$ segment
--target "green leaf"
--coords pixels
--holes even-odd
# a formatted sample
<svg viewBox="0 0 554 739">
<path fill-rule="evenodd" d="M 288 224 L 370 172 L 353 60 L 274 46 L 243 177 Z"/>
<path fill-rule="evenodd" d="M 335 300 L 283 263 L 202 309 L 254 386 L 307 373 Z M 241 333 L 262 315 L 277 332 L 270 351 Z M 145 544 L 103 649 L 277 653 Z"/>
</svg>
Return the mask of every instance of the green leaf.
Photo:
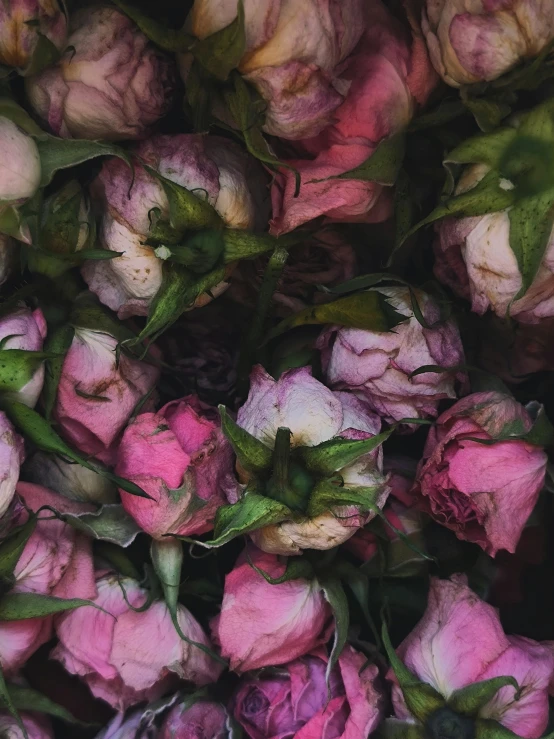
<svg viewBox="0 0 554 739">
<path fill-rule="evenodd" d="M 521 737 L 494 720 L 479 718 L 475 723 L 475 739 L 521 739 Z"/>
<path fill-rule="evenodd" d="M 551 447 L 554 443 L 554 427 L 547 415 L 543 404 L 531 403 L 525 407 L 534 419 L 532 428 L 526 433 L 522 437 L 525 441 L 531 444 L 542 447 Z"/>
<path fill-rule="evenodd" d="M 51 333 L 49 333 L 44 347 L 46 352 L 53 355 L 46 361 L 45 368 L 45 377 L 42 395 L 46 419 L 50 419 L 56 402 L 58 387 L 66 354 L 73 340 L 75 331 L 72 325 L 64 324 L 57 328 Z"/>
<path fill-rule="evenodd" d="M 335 631 L 332 649 L 326 669 L 326 681 L 329 688 L 330 674 L 336 665 L 347 640 L 350 619 L 348 602 L 343 588 L 339 579 L 331 576 L 320 578 L 320 584 L 325 598 L 331 607 L 335 622 Z"/>
<path fill-rule="evenodd" d="M 451 163 L 460 164 L 480 163 L 486 164 L 492 168 L 498 168 L 508 146 L 515 140 L 517 133 L 514 128 L 503 128 L 489 134 L 483 133 L 467 139 L 454 149 L 450 151 L 444 161 L 445 164 Z"/>
<path fill-rule="evenodd" d="M 77 180 L 71 180 L 55 193 L 44 201 L 40 244 L 33 244 L 50 252 L 62 255 L 73 254 L 76 250 L 83 225 L 80 221 L 80 212 L 85 197 L 82 189 Z"/>
<path fill-rule="evenodd" d="M 183 30 L 177 30 L 167 27 L 141 12 L 137 7 L 122 0 L 113 0 L 114 4 L 126 15 L 133 20 L 142 32 L 152 41 L 161 48 L 172 53 L 184 53 L 190 50 L 196 40 L 195 37 L 187 33 Z"/>
<path fill-rule="evenodd" d="M 14 706 L 19 710 L 37 712 L 48 715 L 66 722 L 84 727 L 89 727 L 94 725 L 77 719 L 68 711 L 41 693 L 31 688 L 13 684 L 8 684 L 7 690 Z"/>
<path fill-rule="evenodd" d="M 405 153 L 405 133 L 398 133 L 382 141 L 371 156 L 363 163 L 357 167 L 339 175 L 334 176 L 326 179 L 336 179 L 374 181 L 386 186 L 394 185 L 403 162 Z M 325 180 L 314 180 L 310 182 L 320 182 Z"/>
<path fill-rule="evenodd" d="M 247 231 L 239 229 L 227 229 L 223 232 L 224 248 L 224 262 L 229 263 L 244 259 L 253 259 L 263 254 L 274 250 L 279 247 L 289 247 L 302 241 L 304 237 L 298 235 L 286 234 L 285 236 L 277 238 L 266 234 L 257 234 Z"/>
<path fill-rule="evenodd" d="M 51 359 L 53 355 L 47 352 L 31 351 L 19 349 L 2 349 L 0 352 L 0 392 L 16 393 L 30 381 L 45 359 Z"/>
<path fill-rule="evenodd" d="M 0 116 L 7 118 L 29 134 L 34 135 L 43 135 L 44 133 L 27 112 L 12 99 L 7 97 L 0 97 Z"/>
<path fill-rule="evenodd" d="M 15 719 L 23 735 L 24 739 L 28 739 L 28 734 L 10 694 L 1 666 L 0 667 L 0 703 Z"/>
<path fill-rule="evenodd" d="M 482 131 L 489 132 L 497 128 L 501 123 L 511 112 L 511 106 L 504 102 L 492 99 L 478 98 L 474 98 L 467 96 L 463 96 L 464 105 L 473 115 L 477 124 Z"/>
<path fill-rule="evenodd" d="M 20 72 L 24 77 L 31 76 L 56 63 L 60 57 L 60 52 L 51 40 L 37 29 L 37 38 L 34 50 L 29 64 L 26 69 Z"/>
<path fill-rule="evenodd" d="M 219 80 L 223 81 L 227 80 L 231 71 L 237 67 L 245 52 L 246 46 L 246 37 L 244 7 L 243 0 L 238 0 L 237 7 L 237 16 L 229 25 L 204 39 L 195 42 L 191 50 L 195 58 L 204 69 Z"/>
<path fill-rule="evenodd" d="M 343 582 L 347 584 L 355 598 L 360 608 L 365 619 L 366 623 L 371 630 L 376 644 L 380 647 L 380 636 L 377 630 L 369 609 L 369 580 L 367 576 L 348 561 L 342 560 L 335 564 L 333 568 L 333 572 L 338 575 Z"/>
<path fill-rule="evenodd" d="M 31 515 L 26 523 L 15 528 L 4 538 L 0 544 L 0 580 L 5 582 L 11 580 L 16 565 L 29 539 L 36 527 L 37 519 L 36 515 Z"/>
<path fill-rule="evenodd" d="M 269 472 L 271 467 L 272 455 L 272 450 L 232 420 L 224 406 L 220 405 L 219 408 L 222 430 L 225 435 L 231 444 L 241 466 L 246 471 L 252 474 L 257 475 L 264 472 Z"/>
<path fill-rule="evenodd" d="M 305 325 L 336 324 L 342 326 L 380 332 L 386 332 L 407 318 L 394 310 L 386 301 L 385 297 L 377 291 L 365 291 L 344 297 L 328 303 L 309 307 L 290 317 L 285 319 L 274 329 L 269 334 L 267 340 L 272 339 L 293 328 Z"/>
<path fill-rule="evenodd" d="M 554 188 L 541 194 L 519 200 L 509 211 L 510 231 L 509 237 L 510 246 L 516 257 L 522 278 L 522 287 L 512 300 L 516 300 L 526 293 L 536 276 L 548 245 L 554 223 Z"/>
<path fill-rule="evenodd" d="M 299 447 L 298 453 L 308 470 L 315 473 L 328 476 L 352 463 L 362 456 L 371 452 L 387 440 L 395 429 L 393 427 L 384 432 L 365 440 L 352 440 L 340 438 L 331 439 L 313 447 Z"/>
<path fill-rule="evenodd" d="M 97 511 L 80 514 L 62 514 L 60 517 L 71 526 L 85 533 L 88 537 L 98 540 L 110 542 L 124 548 L 129 546 L 135 539 L 141 530 L 134 520 L 123 508 L 122 504 L 105 504 Z"/>
<path fill-rule="evenodd" d="M 30 245 L 32 241 L 29 228 L 22 218 L 18 209 L 12 206 L 0 204 L 0 233 L 9 236 Z"/>
<path fill-rule="evenodd" d="M 100 156 L 115 156 L 121 159 L 131 167 L 131 160 L 127 152 L 116 145 L 102 142 L 76 139 L 61 139 L 42 132 L 34 136 L 39 152 L 41 163 L 41 178 L 40 187 L 44 187 L 50 183 L 57 171 L 75 166 Z"/>
<path fill-rule="evenodd" d="M 0 600 L 0 621 L 16 621 L 52 615 L 84 606 L 100 607 L 91 601 L 78 598 L 68 599 L 28 592 L 22 593 L 9 593 Z"/>
<path fill-rule="evenodd" d="M 421 681 L 409 671 L 399 658 L 391 644 L 386 624 L 383 623 L 381 636 L 389 661 L 401 688 L 408 709 L 412 715 L 424 724 L 432 713 L 445 706 L 445 699 L 430 685 Z"/>
<path fill-rule="evenodd" d="M 381 730 L 383 739 L 429 739 L 423 727 L 417 724 L 398 720 L 396 719 L 388 718 L 382 723 Z"/>
<path fill-rule="evenodd" d="M 361 511 L 367 512 L 378 510 L 376 501 L 382 493 L 382 486 L 363 486 L 349 488 L 336 485 L 326 479 L 315 485 L 311 494 L 308 506 L 307 513 L 310 517 L 315 517 L 338 506 L 356 506 Z"/>
<path fill-rule="evenodd" d="M 500 689 L 509 685 L 518 691 L 519 687 L 517 681 L 512 676 L 501 676 L 471 684 L 452 693 L 447 702 L 449 707 L 455 712 L 470 716 L 477 716 L 480 710 L 493 699 L 496 694 Z"/>
</svg>

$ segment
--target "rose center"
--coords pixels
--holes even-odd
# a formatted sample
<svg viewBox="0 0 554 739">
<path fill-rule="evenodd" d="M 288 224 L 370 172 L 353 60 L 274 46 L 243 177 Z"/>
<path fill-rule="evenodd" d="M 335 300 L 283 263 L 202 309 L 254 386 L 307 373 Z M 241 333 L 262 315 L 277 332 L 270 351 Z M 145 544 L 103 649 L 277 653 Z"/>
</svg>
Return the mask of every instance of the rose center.
<svg viewBox="0 0 554 739">
<path fill-rule="evenodd" d="M 456 713 L 447 707 L 443 707 L 434 712 L 429 718 L 426 725 L 426 734 L 429 739 L 475 739 L 475 726 L 474 721 L 470 718 Z"/>
</svg>

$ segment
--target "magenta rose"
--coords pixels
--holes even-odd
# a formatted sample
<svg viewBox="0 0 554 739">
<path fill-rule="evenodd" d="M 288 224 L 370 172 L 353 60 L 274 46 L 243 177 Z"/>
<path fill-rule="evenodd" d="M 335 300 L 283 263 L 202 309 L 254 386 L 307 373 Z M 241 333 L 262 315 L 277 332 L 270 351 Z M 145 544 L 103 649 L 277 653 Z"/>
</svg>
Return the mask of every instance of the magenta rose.
<svg viewBox="0 0 554 739">
<path fill-rule="evenodd" d="M 447 698 L 455 691 L 475 683 L 498 677 L 509 676 L 515 678 L 519 687 L 517 695 L 514 686 L 503 686 L 479 712 L 479 718 L 497 721 L 518 736 L 528 739 L 536 739 L 542 735 L 548 723 L 548 686 L 554 672 L 554 655 L 548 647 L 525 637 L 505 635 L 498 614 L 494 608 L 480 599 L 468 586 L 465 575 L 453 575 L 449 581 L 432 578 L 427 609 L 422 619 L 398 648 L 398 654 L 409 670 L 421 680 L 429 684 Z M 393 703 L 396 717 L 405 720 L 413 719 L 396 684 L 393 688 Z"/>
<path fill-rule="evenodd" d="M 319 216 L 326 216 L 334 221 L 373 222 L 385 220 L 390 214 L 389 192 L 378 183 L 353 179 L 331 179 L 359 166 L 373 154 L 379 142 L 404 128 L 410 120 L 418 103 L 424 103 L 435 82 L 435 75 L 428 61 L 424 43 L 420 37 L 410 38 L 409 32 L 389 12 L 379 0 L 365 3 L 366 30 L 359 44 L 347 61 L 342 76 L 346 93 L 344 100 L 334 113 L 333 120 L 318 136 L 301 140 L 296 147 L 297 155 L 286 160 L 301 176 L 300 193 L 296 194 L 295 172 L 281 168 L 272 188 L 273 218 L 270 228 L 275 235 L 286 233 Z"/>
<path fill-rule="evenodd" d="M 250 562 L 273 578 L 283 576 L 287 563 L 275 555 L 265 553 L 250 544 L 225 579 L 225 588 L 220 613 L 211 623 L 214 640 L 220 645 L 222 656 L 230 661 L 230 668 L 239 673 L 263 667 L 287 663 L 325 644 L 329 637 L 331 610 L 316 580 L 296 579 L 279 584 L 271 584 L 251 566 Z"/>
<path fill-rule="evenodd" d="M 218 412 L 198 400 L 195 395 L 179 400 L 171 401 L 156 413 L 139 414 L 127 427 L 118 450 L 116 470 L 117 474 L 136 483 L 151 496 L 151 500 L 120 491 L 123 507 L 134 518 L 141 528 L 155 538 L 161 539 L 168 533 L 187 535 L 204 533 L 212 529 L 214 517 L 218 508 L 227 502 L 225 490 L 237 488 L 233 473 L 233 456 L 231 447 L 221 431 Z"/>
<path fill-rule="evenodd" d="M 510 433 L 523 434 L 531 428 L 532 422 L 526 410 L 510 396 L 495 392 L 473 393 L 459 401 L 439 417 L 435 426 L 430 429 L 422 460 L 419 465 L 414 490 L 432 517 L 455 532 L 458 538 L 476 543 L 493 557 L 500 548 L 514 552 L 524 526 L 535 505 L 544 482 L 547 459 L 544 451 L 522 439 L 501 439 L 505 428 Z"/>
<path fill-rule="evenodd" d="M 47 331 L 46 319 L 40 309 L 32 310 L 24 306 L 0 319 L 0 340 L 2 344 L 0 351 L 0 358 L 2 350 L 10 350 L 14 349 L 35 352 L 42 350 Z M 15 394 L 15 399 L 32 408 L 36 405 L 44 383 L 44 366 L 42 362 L 32 376 Z"/>
<path fill-rule="evenodd" d="M 342 651 L 338 664 L 331 673 L 328 692 L 325 676 L 327 657 L 322 650 L 290 662 L 284 668 L 264 670 L 251 676 L 245 674 L 235 693 L 233 700 L 233 716 L 252 739 L 278 739 L 286 737 L 292 739 L 354 739 L 369 736 L 379 724 L 383 708 L 383 697 L 378 686 L 378 670 L 375 665 L 367 664 L 366 657 L 348 645 Z"/>
<path fill-rule="evenodd" d="M 146 137 L 153 126 L 171 107 L 175 73 L 171 61 L 157 50 L 127 16 L 112 7 L 89 7 L 72 14 L 67 49 L 57 64 L 28 79 L 26 89 L 31 104 L 40 117 L 47 122 L 55 134 L 67 138 L 102 139 L 138 139 Z"/>
<path fill-rule="evenodd" d="M 200 649 L 181 639 L 172 623 L 170 614 L 164 602 L 156 601 L 145 611 L 134 611 L 130 606 L 138 608 L 146 602 L 148 594 L 136 581 L 105 574 L 96 581 L 98 596 L 93 601 L 104 610 L 91 608 L 74 610 L 59 617 L 56 624 L 56 631 L 59 641 L 52 654 L 69 672 L 80 676 L 95 696 L 101 698 L 120 711 L 144 700 L 156 700 L 181 678 L 200 686 L 215 681 L 221 672 L 221 665 Z M 187 609 L 178 605 L 177 618 L 182 632 L 192 640 L 209 647 L 209 641 L 198 623 Z M 127 603 L 122 590 L 126 593 Z"/>
<path fill-rule="evenodd" d="M 137 405 L 154 387 L 159 376 L 159 370 L 151 364 L 128 356 L 122 351 L 118 359 L 116 353 L 118 339 L 103 331 L 96 331 L 86 328 L 76 328 L 74 338 L 64 360 L 54 411 L 54 415 L 64 437 L 84 453 L 98 458 L 107 464 L 114 464 L 120 435 Z"/>
<path fill-rule="evenodd" d="M 455 369 L 451 372 L 427 372 L 411 377 L 412 373 L 423 366 L 456 367 L 464 362 L 463 348 L 456 324 L 451 320 L 441 322 L 439 306 L 432 297 L 418 290 L 412 291 L 427 324 L 426 328 L 415 315 L 409 289 L 404 287 L 375 288 L 404 319 L 393 331 L 381 332 L 332 326 L 324 330 L 316 343 L 321 352 L 323 370 L 327 383 L 333 388 L 350 390 L 364 398 L 376 413 L 390 423 L 406 418 L 422 418 L 436 416 L 440 399 L 456 398 L 455 385 L 460 370 Z"/>
<path fill-rule="evenodd" d="M 65 44 L 67 29 L 67 21 L 65 13 L 58 0 L 10 0 L 0 4 L 0 64 L 17 68 L 23 74 L 32 67 L 35 53 L 42 37 L 46 38 L 58 51 L 62 51 Z"/>
<path fill-rule="evenodd" d="M 223 705 L 207 700 L 200 700 L 189 705 L 186 701 L 174 706 L 165 718 L 158 734 L 158 739 L 196 739 L 200 736 L 204 739 L 232 739 L 229 715 Z"/>
</svg>

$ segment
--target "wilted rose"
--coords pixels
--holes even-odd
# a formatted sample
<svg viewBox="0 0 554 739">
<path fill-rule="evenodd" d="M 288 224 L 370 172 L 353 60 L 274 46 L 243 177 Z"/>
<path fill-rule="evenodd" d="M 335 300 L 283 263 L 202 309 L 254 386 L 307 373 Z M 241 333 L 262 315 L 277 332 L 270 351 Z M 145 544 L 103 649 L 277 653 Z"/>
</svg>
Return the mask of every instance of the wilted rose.
<svg viewBox="0 0 554 739">
<path fill-rule="evenodd" d="M 317 345 L 322 352 L 322 365 L 326 379 L 331 387 L 352 391 L 363 396 L 375 412 L 390 423 L 405 418 L 422 418 L 436 415 L 439 400 L 456 397 L 455 384 L 459 371 L 456 367 L 464 362 L 463 348 L 457 327 L 452 320 L 441 321 L 439 306 L 432 297 L 419 290 L 412 290 L 426 325 L 416 316 L 410 292 L 406 287 L 375 288 L 405 320 L 395 326 L 393 331 L 383 332 L 331 326 L 320 335 Z M 411 377 L 412 373 L 425 365 L 437 365 L 444 368 L 456 368 L 449 372 L 425 372 Z"/>
<path fill-rule="evenodd" d="M 383 697 L 378 686 L 378 668 L 372 664 L 368 664 L 365 656 L 346 645 L 341 654 L 336 667 L 332 670 L 328 688 L 325 677 L 327 658 L 323 651 L 318 651 L 291 662 L 283 668 L 275 670 L 269 669 L 243 677 L 235 693 L 232 704 L 234 717 L 252 739 L 278 739 L 285 736 L 291 739 L 319 739 L 324 736 L 333 739 L 351 739 L 369 736 L 379 725 L 383 709 Z"/>
<path fill-rule="evenodd" d="M 537 55 L 554 37 L 554 21 L 548 1 L 540 0 L 451 0 L 426 0 L 423 12 L 422 26 L 433 65 L 446 83 L 455 87 L 494 80 L 520 63 Z"/>
<path fill-rule="evenodd" d="M 33 310 L 23 307 L 0 318 L 0 339 L 2 343 L 0 351 L 0 358 L 3 350 L 23 350 L 27 352 L 40 352 L 43 348 L 43 344 L 47 331 L 47 324 L 41 309 Z M 16 391 L 11 393 L 16 400 L 32 408 L 36 405 L 42 389 L 44 380 L 44 364 L 41 360 L 34 371 L 30 370 L 30 378 L 20 387 Z"/>
<path fill-rule="evenodd" d="M 38 149 L 34 139 L 26 133 L 8 118 L 0 116 L 0 149 L 2 153 L 2 158 L 0 162 L 0 213 L 4 205 L 21 203 L 33 196 L 39 187 L 41 176 L 41 167 Z"/>
<path fill-rule="evenodd" d="M 389 192 L 377 182 L 340 177 L 365 162 L 374 152 L 379 142 L 403 129 L 409 122 L 418 104 L 424 103 L 435 82 L 435 75 L 428 60 L 424 43 L 417 35 L 410 39 L 408 30 L 398 23 L 379 0 L 365 4 L 366 30 L 357 48 L 349 58 L 341 75 L 345 92 L 344 102 L 334 111 L 333 122 L 317 136 L 303 139 L 296 147 L 296 155 L 285 160 L 301 175 L 300 193 L 296 193 L 295 171 L 281 168 L 272 186 L 273 219 L 271 223 L 272 234 L 278 235 L 289 232 L 304 223 L 320 216 L 326 216 L 333 221 L 378 222 L 386 219 L 390 213 Z"/>
<path fill-rule="evenodd" d="M 8 508 L 14 496 L 16 485 L 19 479 L 20 467 L 24 458 L 24 444 L 23 440 L 15 431 L 12 425 L 4 413 L 0 411 L 0 516 L 4 515 Z"/>
<path fill-rule="evenodd" d="M 54 739 L 54 734 L 50 724 L 46 716 L 33 713 L 20 713 L 20 718 L 27 734 L 26 739 Z M 24 739 L 25 737 L 17 720 L 12 716 L 8 714 L 0 714 L 0 735 L 6 739 Z"/>
<path fill-rule="evenodd" d="M 277 584 L 271 584 L 251 566 L 251 562 L 270 577 L 279 578 L 285 573 L 286 565 L 279 557 L 262 552 L 250 544 L 233 569 L 226 577 L 221 611 L 211 624 L 213 637 L 220 646 L 222 656 L 230 661 L 230 668 L 239 673 L 263 667 L 287 663 L 327 643 L 331 618 L 331 610 L 317 581 L 300 578 Z"/>
<path fill-rule="evenodd" d="M 398 648 L 398 654 L 407 667 L 421 680 L 429 684 L 447 698 L 455 691 L 475 683 L 503 676 L 511 676 L 518 682 L 519 690 L 510 685 L 501 688 L 489 702 L 479 710 L 479 718 L 497 721 L 520 737 L 532 739 L 542 736 L 548 721 L 548 685 L 554 670 L 554 655 L 547 647 L 527 638 L 505 635 L 498 614 L 494 608 L 481 600 L 468 586 L 465 575 L 453 575 L 449 581 L 432 578 L 426 613 L 419 623 Z M 397 718 L 411 720 L 411 715 L 396 684 L 393 688 L 393 702 Z"/>
<path fill-rule="evenodd" d="M 159 739 L 173 739 L 177 737 L 181 739 L 195 739 L 200 735 L 206 739 L 232 739 L 234 733 L 231 729 L 229 714 L 222 704 L 207 700 L 199 700 L 191 704 L 186 700 L 180 704 L 175 705 L 164 719 L 162 726 L 158 735 Z"/>
<path fill-rule="evenodd" d="M 55 134 L 64 137 L 111 140 L 144 138 L 153 126 L 169 109 L 172 103 L 174 76 L 171 61 L 155 48 L 133 22 L 125 15 L 112 7 L 92 7 L 77 11 L 72 17 L 66 52 L 58 63 L 27 80 L 27 94 L 34 109 L 49 125 Z"/>
<path fill-rule="evenodd" d="M 161 539 L 168 533 L 187 535 L 203 533 L 213 528 L 213 519 L 218 508 L 226 502 L 225 490 L 230 487 L 235 488 L 232 450 L 220 429 L 219 417 L 216 410 L 204 405 L 194 395 L 180 400 L 171 401 L 156 413 L 144 413 L 137 416 L 125 430 L 117 454 L 116 473 L 136 483 L 151 496 L 151 500 L 120 491 L 123 507 L 134 518 L 141 528 L 155 538 Z"/>
<path fill-rule="evenodd" d="M 477 543 L 493 557 L 500 548 L 514 552 L 524 526 L 535 505 L 544 482 L 547 458 L 543 449 L 522 439 L 510 439 L 502 432 L 525 434 L 532 426 L 531 418 L 525 409 L 510 396 L 495 392 L 483 392 L 470 395 L 459 401 L 439 417 L 429 432 L 423 456 L 419 466 L 414 490 L 431 515 L 444 526 L 453 530 L 460 539 Z"/>
<path fill-rule="evenodd" d="M 0 4 L 0 64 L 17 68 L 22 73 L 27 72 L 35 66 L 43 66 L 50 52 L 55 49 L 62 51 L 65 43 L 67 30 L 67 20 L 65 14 L 57 0 L 10 0 Z M 36 58 L 41 56 L 40 46 L 45 45 L 44 59 Z"/>
<path fill-rule="evenodd" d="M 267 223 L 265 176 L 257 163 L 253 161 L 233 142 L 219 137 L 182 134 L 170 136 L 157 136 L 140 144 L 135 150 L 136 158 L 134 172 L 120 159 L 111 159 L 105 162 L 94 188 L 102 213 L 100 240 L 105 249 L 122 253 L 120 257 L 107 261 L 90 261 L 82 268 L 83 276 L 92 291 L 121 318 L 137 315 L 147 315 L 149 306 L 161 285 L 163 260 L 157 257 L 152 247 L 145 245 L 152 223 L 153 212 L 158 211 L 163 219 L 169 216 L 169 202 L 160 181 L 140 165 L 141 160 L 168 179 L 188 189 L 211 204 L 230 228 L 263 230 Z M 214 295 L 220 294 L 229 284 L 224 282 L 211 290 Z M 201 305 L 208 301 L 204 293 L 198 301 Z"/>
</svg>

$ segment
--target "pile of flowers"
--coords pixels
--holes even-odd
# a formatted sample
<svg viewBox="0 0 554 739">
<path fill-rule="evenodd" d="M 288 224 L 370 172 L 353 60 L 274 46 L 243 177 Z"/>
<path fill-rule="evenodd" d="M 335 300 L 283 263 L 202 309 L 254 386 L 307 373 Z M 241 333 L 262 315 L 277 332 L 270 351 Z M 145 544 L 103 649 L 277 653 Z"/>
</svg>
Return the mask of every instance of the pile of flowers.
<svg viewBox="0 0 554 739">
<path fill-rule="evenodd" d="M 554 6 L 551 0 L 196 0 L 186 2 L 3 0 L 0 4 L 0 736 L 20 739 L 494 739 L 554 737 L 554 711 L 553 531 L 554 375 Z"/>
</svg>

